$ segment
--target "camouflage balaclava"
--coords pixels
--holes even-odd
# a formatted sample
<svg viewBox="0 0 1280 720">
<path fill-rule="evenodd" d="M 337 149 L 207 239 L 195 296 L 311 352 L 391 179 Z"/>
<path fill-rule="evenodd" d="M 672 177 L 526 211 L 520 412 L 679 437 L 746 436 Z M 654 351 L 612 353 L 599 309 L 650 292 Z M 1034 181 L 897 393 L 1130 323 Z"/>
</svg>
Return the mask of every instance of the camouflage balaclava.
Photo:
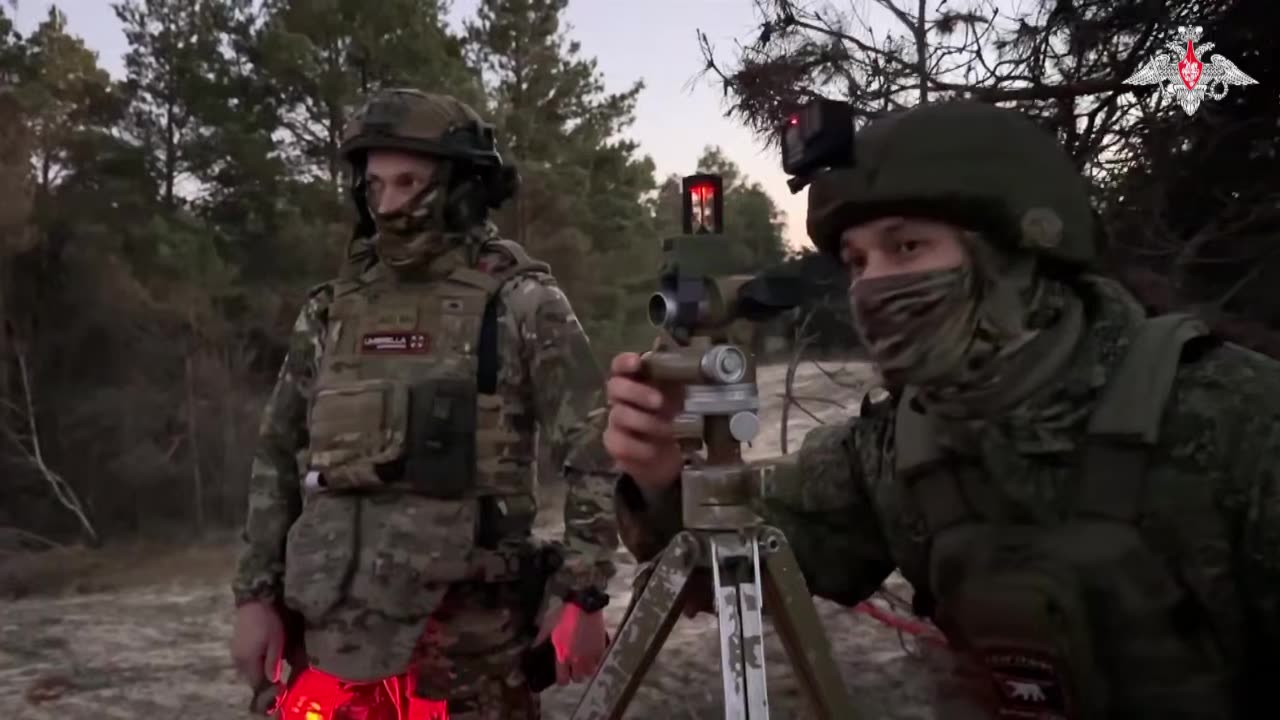
<svg viewBox="0 0 1280 720">
<path fill-rule="evenodd" d="M 450 166 L 447 161 L 436 161 L 431 178 L 420 191 L 399 206 L 379 213 L 380 200 L 375 189 L 369 189 L 367 203 L 377 231 L 374 241 L 375 251 L 384 263 L 397 270 L 425 265 L 459 245 L 459 236 L 445 231 L 443 219 Z"/>
<path fill-rule="evenodd" d="M 372 249 L 383 264 L 399 271 L 428 266 L 434 270 L 450 263 L 441 263 L 442 256 L 457 257 L 475 255 L 476 238 L 487 237 L 487 212 L 514 194 L 516 181 L 513 169 L 505 166 L 498 152 L 493 126 L 483 122 L 475 111 L 455 97 L 407 88 L 388 88 L 373 93 L 363 106 L 356 111 L 344 129 L 340 152 L 354 170 L 352 190 L 363 221 L 359 231 L 372 231 Z M 421 190 L 399 206 L 381 211 L 378 190 L 365 179 L 371 152 L 400 152 L 423 158 L 431 167 L 431 177 Z"/>
<path fill-rule="evenodd" d="M 1084 327 L 1082 303 L 1068 287 L 1036 272 L 1036 258 L 1027 252 L 1003 252 L 974 232 L 963 235 L 969 261 L 957 267 L 860 279 L 850 285 L 850 301 L 856 328 L 879 371 L 892 386 L 919 386 L 921 401 L 942 416 L 977 417 L 1002 412 L 1026 397 L 1066 363 Z"/>
</svg>

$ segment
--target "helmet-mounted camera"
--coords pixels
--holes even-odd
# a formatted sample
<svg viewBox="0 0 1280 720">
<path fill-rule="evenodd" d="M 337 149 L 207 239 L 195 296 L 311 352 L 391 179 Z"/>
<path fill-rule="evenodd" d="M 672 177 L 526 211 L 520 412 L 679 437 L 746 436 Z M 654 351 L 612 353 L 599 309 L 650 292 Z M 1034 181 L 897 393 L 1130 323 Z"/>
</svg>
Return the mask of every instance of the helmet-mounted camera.
<svg viewBox="0 0 1280 720">
<path fill-rule="evenodd" d="M 783 170 L 789 175 L 788 186 L 794 194 L 808 185 L 815 171 L 838 167 L 851 167 L 854 163 L 853 108 L 847 103 L 822 98 L 818 98 L 807 103 L 788 116 L 779 128 Z"/>
</svg>

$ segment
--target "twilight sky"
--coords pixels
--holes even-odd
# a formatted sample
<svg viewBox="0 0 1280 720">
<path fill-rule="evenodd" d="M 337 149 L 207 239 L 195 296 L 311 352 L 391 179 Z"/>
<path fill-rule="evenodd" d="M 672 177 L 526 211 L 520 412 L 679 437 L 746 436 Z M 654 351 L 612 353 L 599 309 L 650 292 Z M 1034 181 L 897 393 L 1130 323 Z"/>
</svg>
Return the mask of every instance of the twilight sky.
<svg viewBox="0 0 1280 720">
<path fill-rule="evenodd" d="M 704 80 L 693 81 L 702 64 L 694 29 L 705 31 L 727 58 L 737 38 L 751 38 L 757 26 L 752 0 L 573 0 L 567 12 L 570 36 L 581 43 L 583 55 L 596 58 L 609 90 L 622 90 L 639 78 L 647 84 L 639 99 L 636 121 L 630 133 L 655 161 L 659 176 L 691 173 L 704 144 L 719 144 L 749 178 L 760 182 L 788 216 L 788 239 L 793 245 L 807 242 L 803 224 L 806 195 L 790 195 L 776 154 L 765 152 L 746 129 L 722 117 L 720 90 Z M 19 4 L 18 30 L 29 33 L 45 16 L 50 5 L 55 4 L 67 15 L 69 28 L 98 53 L 100 63 L 116 78 L 123 74 L 122 56 L 128 47 L 109 0 L 25 0 Z M 455 23 L 472 14 L 479 0 L 455 0 L 451 16 Z"/>
</svg>

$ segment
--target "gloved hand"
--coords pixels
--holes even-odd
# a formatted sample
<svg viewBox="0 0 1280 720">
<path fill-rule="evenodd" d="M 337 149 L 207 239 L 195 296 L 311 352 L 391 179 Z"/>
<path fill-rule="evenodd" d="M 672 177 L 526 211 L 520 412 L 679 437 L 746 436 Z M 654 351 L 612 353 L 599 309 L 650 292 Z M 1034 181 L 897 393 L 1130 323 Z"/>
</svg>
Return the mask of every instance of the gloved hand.
<svg viewBox="0 0 1280 720">
<path fill-rule="evenodd" d="M 285 635 L 284 626 L 279 614 L 273 606 L 263 602 L 251 602 L 238 607 L 235 613 L 230 649 L 231 657 L 237 672 L 243 680 L 256 690 L 267 683 L 279 683 L 281 675 Z"/>
<path fill-rule="evenodd" d="M 575 603 L 559 603 L 549 608 L 543 619 L 539 634 L 533 645 L 539 645 L 549 637 L 556 650 L 557 684 L 564 685 L 586 681 L 590 679 L 600 664 L 606 652 L 608 641 L 603 611 L 586 614 Z"/>
</svg>

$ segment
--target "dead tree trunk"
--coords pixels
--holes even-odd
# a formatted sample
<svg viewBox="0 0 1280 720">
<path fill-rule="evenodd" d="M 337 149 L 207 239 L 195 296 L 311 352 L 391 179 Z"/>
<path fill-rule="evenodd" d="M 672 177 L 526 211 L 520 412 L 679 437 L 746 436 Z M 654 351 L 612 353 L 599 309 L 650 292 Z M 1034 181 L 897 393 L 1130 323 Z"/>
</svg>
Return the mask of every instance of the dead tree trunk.
<svg viewBox="0 0 1280 720">
<path fill-rule="evenodd" d="M 26 427 L 25 437 L 14 429 L 3 428 L 32 469 L 38 472 L 49 486 L 58 502 L 75 516 L 93 546 L 99 545 L 99 538 L 78 496 L 70 485 L 54 470 L 47 464 L 40 438 L 31 377 L 23 350 L 20 346 L 14 353 L 18 375 L 17 380 L 20 384 L 22 406 L 13 409 L 22 416 Z"/>
<path fill-rule="evenodd" d="M 185 360 L 185 374 L 188 444 L 191 457 L 192 488 L 194 517 L 197 533 L 203 533 L 205 528 L 204 501 L 205 494 L 202 475 L 197 400 L 195 389 L 192 355 L 189 351 Z"/>
</svg>

